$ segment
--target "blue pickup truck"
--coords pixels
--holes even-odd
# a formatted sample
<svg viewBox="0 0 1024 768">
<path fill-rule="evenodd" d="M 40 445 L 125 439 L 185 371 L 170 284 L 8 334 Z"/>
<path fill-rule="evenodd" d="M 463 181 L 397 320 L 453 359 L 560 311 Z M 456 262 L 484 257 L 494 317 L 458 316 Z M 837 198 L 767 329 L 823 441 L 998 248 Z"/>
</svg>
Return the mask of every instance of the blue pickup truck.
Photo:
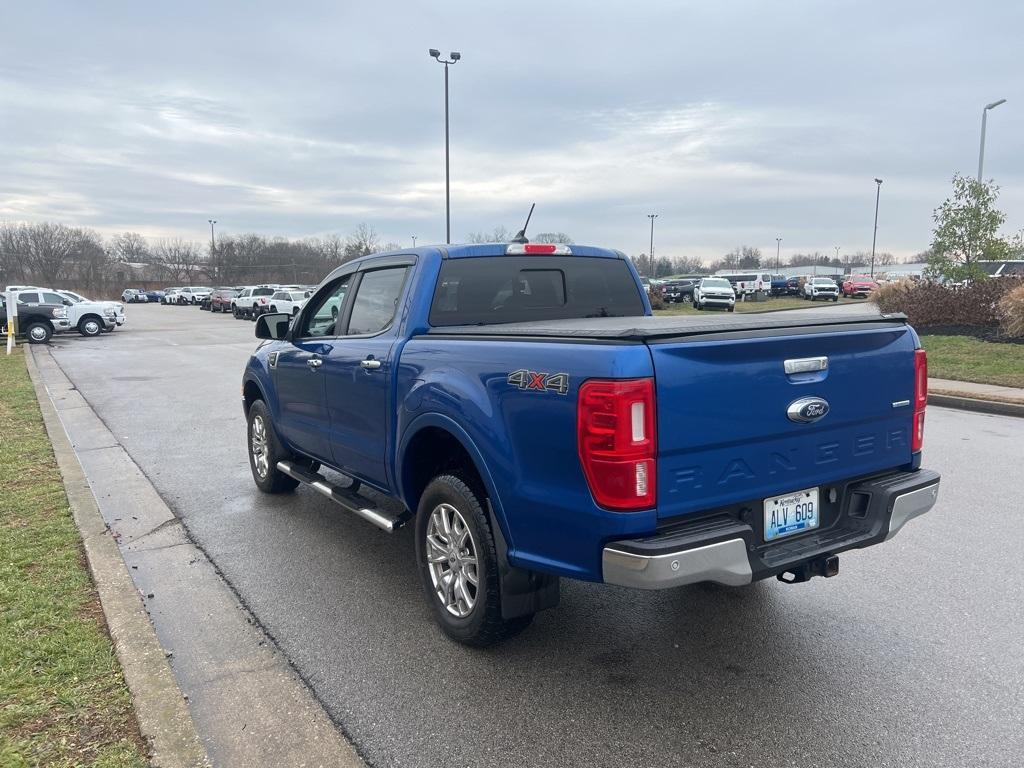
<svg viewBox="0 0 1024 768">
<path fill-rule="evenodd" d="M 298 315 L 263 314 L 255 327 L 261 342 L 245 369 L 242 385 L 252 475 L 260 491 L 280 494 L 304 485 L 388 532 L 408 523 L 414 528 L 418 569 L 433 615 L 450 638 L 472 645 L 490 645 L 524 628 L 537 611 L 558 604 L 560 577 L 654 590 L 705 581 L 738 586 L 774 576 L 791 583 L 838 573 L 838 553 L 884 542 L 936 502 L 940 476 L 921 467 L 927 376 L 925 352 L 902 315 L 881 315 L 870 306 L 778 312 L 654 317 L 636 270 L 621 252 L 593 247 L 516 243 L 433 247 L 370 256 L 343 264 L 323 281 Z"/>
</svg>

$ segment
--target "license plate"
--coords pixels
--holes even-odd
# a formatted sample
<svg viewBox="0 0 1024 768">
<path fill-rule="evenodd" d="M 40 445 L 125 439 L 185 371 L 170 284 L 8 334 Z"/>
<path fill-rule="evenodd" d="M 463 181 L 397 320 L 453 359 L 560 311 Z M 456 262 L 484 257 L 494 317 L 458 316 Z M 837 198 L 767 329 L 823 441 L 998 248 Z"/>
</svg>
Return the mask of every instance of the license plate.
<svg viewBox="0 0 1024 768">
<path fill-rule="evenodd" d="M 780 496 L 764 499 L 764 541 L 771 541 L 814 529 L 819 526 L 819 488 L 811 488 Z"/>
</svg>

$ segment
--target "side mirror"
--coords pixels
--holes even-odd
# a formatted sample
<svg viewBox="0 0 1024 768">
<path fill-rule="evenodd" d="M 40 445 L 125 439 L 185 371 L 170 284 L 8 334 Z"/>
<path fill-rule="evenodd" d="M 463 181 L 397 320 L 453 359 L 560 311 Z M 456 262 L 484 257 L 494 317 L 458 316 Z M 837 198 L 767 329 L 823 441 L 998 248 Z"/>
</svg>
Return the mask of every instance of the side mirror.
<svg viewBox="0 0 1024 768">
<path fill-rule="evenodd" d="M 66 299 L 63 299 L 62 304 L 66 306 L 72 306 L 73 302 L 69 299 L 64 298 Z"/>
<path fill-rule="evenodd" d="M 288 314 L 284 313 L 262 314 L 257 320 L 255 328 L 255 334 L 257 338 L 279 340 L 284 338 L 288 332 L 291 318 Z"/>
</svg>

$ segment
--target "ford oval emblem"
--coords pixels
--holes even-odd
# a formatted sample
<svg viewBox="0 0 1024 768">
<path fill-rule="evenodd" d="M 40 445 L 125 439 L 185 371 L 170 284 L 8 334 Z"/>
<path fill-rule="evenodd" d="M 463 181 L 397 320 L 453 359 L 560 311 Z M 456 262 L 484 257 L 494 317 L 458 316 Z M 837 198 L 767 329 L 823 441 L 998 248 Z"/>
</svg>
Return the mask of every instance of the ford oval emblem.
<svg viewBox="0 0 1024 768">
<path fill-rule="evenodd" d="M 817 421 L 824 417 L 829 412 L 830 407 L 827 401 L 819 397 L 805 397 L 797 400 L 790 404 L 787 409 L 787 417 L 792 421 L 798 423 L 809 423 Z"/>
</svg>

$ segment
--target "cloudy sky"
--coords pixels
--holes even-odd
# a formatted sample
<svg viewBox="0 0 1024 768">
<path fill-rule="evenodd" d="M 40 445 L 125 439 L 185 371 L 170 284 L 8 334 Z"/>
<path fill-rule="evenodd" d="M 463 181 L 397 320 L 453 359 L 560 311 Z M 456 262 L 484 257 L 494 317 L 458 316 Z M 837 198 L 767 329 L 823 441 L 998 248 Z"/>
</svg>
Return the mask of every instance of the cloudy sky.
<svg viewBox="0 0 1024 768">
<path fill-rule="evenodd" d="M 1024 228 L 1024 4 L 1019 2 L 729 1 L 680 2 L 336 2 L 11 2 L 0 9 L 0 220 L 55 220 L 111 233 L 131 229 L 150 236 L 208 237 L 207 218 L 218 218 L 218 232 L 298 236 L 344 233 L 367 221 L 388 241 L 444 242 L 443 71 L 426 49 L 459 50 L 464 59 L 451 70 L 453 240 L 500 225 L 517 229 L 531 201 L 538 204 L 531 231 L 565 231 L 577 241 L 646 252 L 649 213 L 656 211 L 655 252 L 713 258 L 741 243 L 790 252 L 870 250 L 876 176 L 883 178 L 878 247 L 907 257 L 929 245 L 932 209 L 947 195 L 953 171 L 976 174 L 981 107 L 1001 97 L 1009 102 L 990 113 L 985 173 L 1001 185 L 1008 232 Z"/>
</svg>

